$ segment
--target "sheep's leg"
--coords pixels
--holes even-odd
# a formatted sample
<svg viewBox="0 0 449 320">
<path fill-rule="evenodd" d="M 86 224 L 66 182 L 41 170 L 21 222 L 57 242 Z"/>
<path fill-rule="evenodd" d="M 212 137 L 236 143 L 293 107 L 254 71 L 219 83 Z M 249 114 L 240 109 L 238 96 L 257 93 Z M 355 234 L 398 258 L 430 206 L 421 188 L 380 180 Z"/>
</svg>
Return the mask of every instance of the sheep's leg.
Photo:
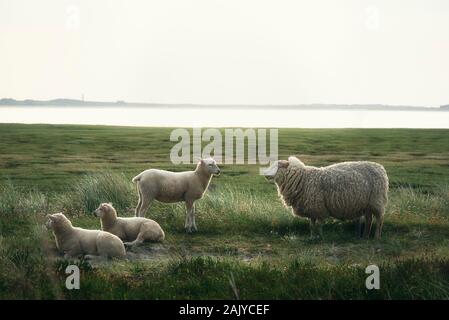
<svg viewBox="0 0 449 320">
<path fill-rule="evenodd" d="M 365 219 L 363 215 L 362 217 L 359 218 L 352 221 L 355 223 L 355 227 L 356 235 L 358 238 L 362 237 L 362 230 L 364 230 Z"/>
<path fill-rule="evenodd" d="M 185 227 L 187 232 L 189 233 L 193 232 L 193 228 L 194 210 L 193 201 L 186 201 L 186 218 Z"/>
<path fill-rule="evenodd" d="M 376 214 L 376 226 L 375 239 L 378 240 L 380 239 L 382 230 L 383 223 L 383 219 L 384 213 L 382 209 L 381 211 Z"/>
<path fill-rule="evenodd" d="M 313 239 L 315 234 L 316 223 L 316 219 L 314 218 L 310 218 L 310 238 Z"/>
<path fill-rule="evenodd" d="M 372 226 L 372 222 L 373 218 L 372 214 L 368 212 L 368 213 L 365 214 L 365 226 L 363 236 L 364 239 L 368 239 L 371 231 Z"/>
<path fill-rule="evenodd" d="M 316 226 L 318 237 L 321 239 L 323 239 L 323 220 L 319 219 L 317 219 L 316 222 Z"/>
</svg>

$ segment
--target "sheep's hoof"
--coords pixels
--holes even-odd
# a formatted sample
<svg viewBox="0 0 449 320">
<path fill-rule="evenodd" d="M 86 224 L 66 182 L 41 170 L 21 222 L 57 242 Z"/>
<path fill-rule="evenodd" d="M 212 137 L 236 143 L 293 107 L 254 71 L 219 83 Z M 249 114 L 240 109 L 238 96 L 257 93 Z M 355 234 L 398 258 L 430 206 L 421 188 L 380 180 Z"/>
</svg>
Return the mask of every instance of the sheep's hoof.
<svg viewBox="0 0 449 320">
<path fill-rule="evenodd" d="M 188 234 L 192 234 L 196 232 L 197 230 L 191 227 L 187 227 L 186 230 L 186 231 Z"/>
<path fill-rule="evenodd" d="M 314 243 L 320 242 L 324 239 L 321 236 L 317 235 L 311 235 L 308 239 L 309 242 Z"/>
</svg>

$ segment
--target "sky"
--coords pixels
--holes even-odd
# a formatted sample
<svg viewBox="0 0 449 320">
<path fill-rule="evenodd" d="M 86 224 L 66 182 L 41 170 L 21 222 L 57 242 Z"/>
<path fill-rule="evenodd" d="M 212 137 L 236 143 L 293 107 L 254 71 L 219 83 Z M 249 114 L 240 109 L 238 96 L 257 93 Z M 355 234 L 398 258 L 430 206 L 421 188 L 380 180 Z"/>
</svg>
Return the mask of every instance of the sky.
<svg viewBox="0 0 449 320">
<path fill-rule="evenodd" d="M 85 100 L 176 103 L 223 104 L 307 104 L 314 103 L 414 105 L 435 106 L 449 103 L 449 0 L 388 0 L 384 1 L 346 0 L 166 0 L 162 1 L 136 0 L 71 0 L 0 0 L 0 97 L 23 99 L 81 98 L 84 93 Z"/>
</svg>

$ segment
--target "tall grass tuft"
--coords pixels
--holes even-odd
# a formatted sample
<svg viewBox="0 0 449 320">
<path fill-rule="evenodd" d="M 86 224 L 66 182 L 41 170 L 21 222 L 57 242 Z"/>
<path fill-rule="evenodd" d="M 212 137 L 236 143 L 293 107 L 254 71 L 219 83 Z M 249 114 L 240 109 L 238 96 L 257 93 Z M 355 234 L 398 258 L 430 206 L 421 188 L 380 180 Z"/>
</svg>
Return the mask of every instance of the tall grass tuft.
<svg viewBox="0 0 449 320">
<path fill-rule="evenodd" d="M 444 218 L 449 218 L 449 186 L 440 186 L 432 193 L 427 193 L 411 188 L 400 188 L 390 193 L 390 202 L 391 212 L 395 214 L 405 215 L 408 214 L 428 217 L 438 215 Z"/>
<path fill-rule="evenodd" d="M 7 181 L 5 184 L 0 184 L 0 214 L 34 213 L 46 212 L 48 205 L 48 197 L 44 194 L 40 192 L 31 190 L 32 191 L 25 191 L 20 188 L 12 183 L 11 181 Z"/>
<path fill-rule="evenodd" d="M 73 213 L 89 213 L 96 209 L 101 202 L 111 202 L 116 209 L 121 210 L 125 210 L 133 206 L 136 196 L 135 188 L 131 181 L 123 173 L 103 172 L 84 176 L 79 181 L 74 184 L 73 188 L 64 195 L 61 200 L 61 206 L 65 209 Z"/>
</svg>

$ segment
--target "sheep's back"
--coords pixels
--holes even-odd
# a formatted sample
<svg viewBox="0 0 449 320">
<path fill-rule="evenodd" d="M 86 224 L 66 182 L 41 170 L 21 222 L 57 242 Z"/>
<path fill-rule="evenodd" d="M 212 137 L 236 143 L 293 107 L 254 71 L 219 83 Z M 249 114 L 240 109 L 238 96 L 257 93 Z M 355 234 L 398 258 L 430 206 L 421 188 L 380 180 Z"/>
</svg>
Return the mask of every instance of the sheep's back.
<svg viewBox="0 0 449 320">
<path fill-rule="evenodd" d="M 321 174 L 320 185 L 326 207 L 332 217 L 343 219 L 352 219 L 362 215 L 368 210 L 374 207 L 384 206 L 386 203 L 386 192 L 388 189 L 388 179 L 384 168 L 377 163 L 361 161 L 362 162 L 345 162 L 321 168 Z"/>
</svg>

